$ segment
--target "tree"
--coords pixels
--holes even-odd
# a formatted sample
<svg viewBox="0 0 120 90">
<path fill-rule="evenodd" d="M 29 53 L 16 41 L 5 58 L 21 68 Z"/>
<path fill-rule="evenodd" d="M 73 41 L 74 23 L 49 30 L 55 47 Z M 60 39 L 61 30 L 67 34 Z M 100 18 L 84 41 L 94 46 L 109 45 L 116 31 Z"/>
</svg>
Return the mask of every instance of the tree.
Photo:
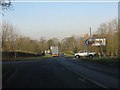
<svg viewBox="0 0 120 90">
<path fill-rule="evenodd" d="M 1 12 L 3 16 L 4 14 L 2 13 L 6 10 L 10 10 L 14 7 L 12 7 L 12 3 L 11 0 L 1 0 L 0 3 L 0 14 Z"/>
<path fill-rule="evenodd" d="M 102 52 L 104 50 L 106 54 L 111 55 L 109 56 L 113 56 L 118 55 L 118 40 L 119 42 L 118 37 L 118 21 L 119 20 L 115 19 L 111 21 L 110 22 L 101 24 L 98 29 L 97 31 L 97 35 L 96 33 L 97 38 L 106 38 L 107 43 L 106 46 L 102 46 L 102 50 L 103 48 Z"/>
<path fill-rule="evenodd" d="M 2 51 L 14 51 L 15 49 L 15 45 L 16 45 L 15 41 L 16 41 L 18 35 L 17 34 L 15 30 L 17 29 L 11 24 L 6 22 L 3 22 L 2 27 L 2 34 L 1 32 L 2 36 L 1 38 L 2 40 Z"/>
<path fill-rule="evenodd" d="M 62 45 L 62 49 L 61 47 L 62 51 L 66 51 L 71 52 L 72 50 L 72 52 L 76 49 L 77 45 L 76 47 L 77 43 L 76 38 L 73 36 L 65 38 L 64 38 L 61 43 Z"/>
<path fill-rule="evenodd" d="M 120 19 L 118 19 L 118 56 L 120 58 Z M 120 3 L 119 3 L 120 4 Z M 120 6 L 120 5 L 119 5 Z"/>
<path fill-rule="evenodd" d="M 47 43 L 45 37 L 41 37 L 39 43 L 39 49 L 41 53 L 45 53 L 43 52 L 48 49 L 47 47 Z"/>
<path fill-rule="evenodd" d="M 47 43 L 49 50 L 51 46 L 55 45 L 55 43 L 53 39 L 49 39 L 47 42 Z"/>
<path fill-rule="evenodd" d="M 32 39 L 28 37 L 24 37 L 22 36 L 18 38 L 17 37 L 16 43 L 16 47 L 17 45 L 16 50 L 20 52 L 34 53 L 41 53 L 39 46 L 39 42 L 36 40 L 32 40 Z"/>
</svg>

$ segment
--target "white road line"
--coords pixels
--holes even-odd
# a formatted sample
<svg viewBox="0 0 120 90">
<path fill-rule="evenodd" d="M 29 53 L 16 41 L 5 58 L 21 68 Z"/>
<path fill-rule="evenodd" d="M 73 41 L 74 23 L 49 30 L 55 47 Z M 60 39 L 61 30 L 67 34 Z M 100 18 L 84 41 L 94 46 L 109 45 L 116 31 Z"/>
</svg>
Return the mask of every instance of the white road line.
<svg viewBox="0 0 120 90">
<path fill-rule="evenodd" d="M 89 69 L 78 65 L 67 61 L 66 60 L 62 61 L 64 60 L 59 60 L 59 61 L 65 68 L 74 73 L 87 79 L 90 81 L 91 81 L 96 84 L 104 88 L 117 88 L 118 86 L 118 79 L 107 75 L 103 73 Z"/>
<path fill-rule="evenodd" d="M 109 88 L 104 85 L 93 80 L 89 78 L 84 75 L 81 74 L 77 72 L 75 72 L 72 70 L 68 68 L 66 69 L 78 75 L 79 76 L 84 78 L 90 81 L 103 88 Z"/>
<path fill-rule="evenodd" d="M 18 71 L 17 68 L 15 70 L 10 76 L 7 80 L 6 83 L 7 83 L 14 77 L 16 72 Z"/>
</svg>

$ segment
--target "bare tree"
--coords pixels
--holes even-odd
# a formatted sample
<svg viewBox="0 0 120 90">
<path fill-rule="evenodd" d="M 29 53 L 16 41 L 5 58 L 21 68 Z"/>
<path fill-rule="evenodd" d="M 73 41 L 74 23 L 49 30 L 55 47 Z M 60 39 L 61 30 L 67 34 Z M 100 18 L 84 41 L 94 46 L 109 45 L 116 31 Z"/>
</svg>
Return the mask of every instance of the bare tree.
<svg viewBox="0 0 120 90">
<path fill-rule="evenodd" d="M 118 56 L 120 59 L 120 19 L 118 19 Z"/>
<path fill-rule="evenodd" d="M 2 31 L 1 23 L 0 24 L 0 62 L 2 59 L 2 32 L 1 29 Z M 1 85 L 0 84 L 0 86 L 1 86 Z"/>
<path fill-rule="evenodd" d="M 14 51 L 15 49 L 15 42 L 17 38 L 17 34 L 15 30 L 17 29 L 11 24 L 4 22 L 2 24 L 2 34 L 1 32 L 2 38 L 1 36 L 2 42 L 2 51 Z"/>
<path fill-rule="evenodd" d="M 13 8 L 11 0 L 0 0 L 0 14 L 1 12 L 3 16 L 4 14 L 2 13 L 6 10 L 11 10 Z"/>
<path fill-rule="evenodd" d="M 73 36 L 65 38 L 61 41 L 62 46 L 61 50 L 62 48 L 62 51 L 74 52 L 77 52 L 78 49 L 77 42 L 76 38 Z"/>
<path fill-rule="evenodd" d="M 46 37 L 41 37 L 39 43 L 39 51 L 40 49 L 41 53 L 45 53 L 43 52 L 48 49 L 47 46 L 47 42 L 45 38 Z"/>
<path fill-rule="evenodd" d="M 50 50 L 51 45 L 52 46 L 56 44 L 55 43 L 53 39 L 49 39 L 47 42 L 47 45 Z"/>
<path fill-rule="evenodd" d="M 20 36 L 22 37 L 18 37 L 16 41 L 16 51 L 20 52 L 33 53 L 40 53 L 39 46 L 39 44 L 37 40 L 32 40 L 31 38 L 27 37 L 26 37 Z"/>
<path fill-rule="evenodd" d="M 119 20 L 115 19 L 111 21 L 110 22 L 101 24 L 98 28 L 97 32 L 97 36 L 96 34 L 97 38 L 106 38 L 107 42 L 107 45 L 103 47 L 103 49 L 106 53 L 107 54 L 111 56 L 118 55 L 118 21 Z"/>
</svg>

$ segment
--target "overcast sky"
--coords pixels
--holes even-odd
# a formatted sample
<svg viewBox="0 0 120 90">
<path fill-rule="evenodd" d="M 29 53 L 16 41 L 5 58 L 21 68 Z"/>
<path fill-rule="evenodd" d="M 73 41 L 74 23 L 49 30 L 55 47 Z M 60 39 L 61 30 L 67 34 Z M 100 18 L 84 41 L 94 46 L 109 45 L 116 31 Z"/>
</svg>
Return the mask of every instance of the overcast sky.
<svg viewBox="0 0 120 90">
<path fill-rule="evenodd" d="M 44 37 L 47 39 L 54 38 L 62 39 L 69 36 L 74 35 L 75 35 L 79 36 L 84 34 L 89 33 L 89 29 L 90 27 L 92 28 L 92 32 L 94 32 L 98 29 L 97 28 L 101 23 L 108 22 L 118 17 L 118 3 L 116 2 L 30 2 L 28 1 L 33 1 L 31 0 L 27 1 L 29 2 L 17 2 L 13 3 L 14 10 L 5 12 L 5 15 L 2 17 L 3 21 L 8 21 L 14 25 L 16 26 L 20 33 L 33 39 L 39 39 L 40 37 Z"/>
</svg>

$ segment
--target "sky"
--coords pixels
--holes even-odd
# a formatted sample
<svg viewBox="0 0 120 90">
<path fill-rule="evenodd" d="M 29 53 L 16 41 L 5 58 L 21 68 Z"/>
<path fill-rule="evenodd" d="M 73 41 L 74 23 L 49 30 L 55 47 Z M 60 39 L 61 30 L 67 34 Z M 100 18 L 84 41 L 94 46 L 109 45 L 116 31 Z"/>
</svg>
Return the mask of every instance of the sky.
<svg viewBox="0 0 120 90">
<path fill-rule="evenodd" d="M 33 0 L 31 0 L 24 2 L 21 1 L 21 2 L 14 2 L 13 5 L 14 10 L 8 11 L 5 12 L 3 17 L 2 18 L 3 21 L 6 21 L 12 23 L 17 28 L 18 32 L 23 35 L 35 39 L 39 40 L 41 37 L 45 37 L 46 39 L 55 38 L 62 39 L 66 37 L 73 36 L 71 35 L 81 36 L 85 34 L 89 33 L 89 28 L 91 27 L 93 33 L 95 32 L 100 24 L 108 22 L 118 17 L 118 3 L 116 2 L 29 2 Z"/>
</svg>

